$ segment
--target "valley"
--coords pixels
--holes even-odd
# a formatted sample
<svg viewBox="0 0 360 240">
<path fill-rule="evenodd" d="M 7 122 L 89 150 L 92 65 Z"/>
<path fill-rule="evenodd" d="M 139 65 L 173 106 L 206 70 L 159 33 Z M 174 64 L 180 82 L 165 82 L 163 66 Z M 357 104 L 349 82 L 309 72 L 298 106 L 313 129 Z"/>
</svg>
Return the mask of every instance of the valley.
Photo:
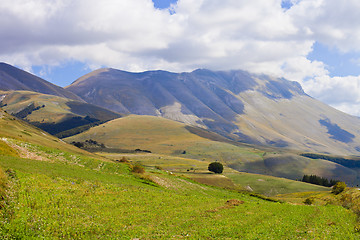
<svg viewBox="0 0 360 240">
<path fill-rule="evenodd" d="M 6 134 L 2 133 L 0 165 L 6 175 L 6 190 L 0 215 L 1 220 L 0 233 L 5 238 L 106 238 L 138 238 L 143 239 L 164 238 L 224 238 L 222 237 L 250 239 L 260 235 L 267 238 L 290 238 L 294 237 L 321 238 L 329 237 L 338 238 L 356 238 L 359 234 L 355 231 L 356 215 L 340 206 L 310 206 L 289 204 L 241 190 L 242 175 L 247 176 L 247 185 L 252 182 L 265 183 L 281 190 L 279 183 L 290 186 L 292 181 L 240 173 L 227 168 L 223 176 L 206 173 L 207 162 L 176 157 L 154 156 L 150 153 L 145 156 L 126 155 L 130 163 L 125 163 L 109 160 L 121 156 L 111 156 L 107 154 L 106 158 L 91 154 L 57 140 L 2 112 L 1 124 L 7 124 L 11 130 Z M 185 169 L 196 164 L 196 174 L 206 180 L 206 185 L 194 181 L 187 175 L 180 173 Z M 303 186 L 303 190 L 329 192 L 329 189 L 299 182 L 293 182 L 299 185 L 292 188 L 298 190 Z M 43 159 L 27 158 L 19 156 L 16 146 L 21 146 Z M 145 173 L 138 174 L 131 171 L 132 165 L 140 161 L 145 165 Z M 221 187 L 210 186 L 211 182 L 215 183 L 228 176 L 229 180 Z M 148 166 L 146 161 L 154 163 L 151 158 L 158 158 L 157 167 Z M 34 143 L 32 138 L 40 140 L 45 143 Z M 261 225 L 255 224 L 261 220 Z M 229 186 L 230 181 L 233 187 Z"/>
<path fill-rule="evenodd" d="M 0 235 L 5 239 L 182 239 L 355 239 L 359 238 L 359 194 L 356 185 L 360 184 L 360 172 L 358 168 L 359 119 L 340 112 L 307 96 L 296 82 L 262 76 L 255 76 L 243 71 L 215 72 L 204 70 L 178 74 L 161 71 L 132 73 L 111 69 L 101 69 L 84 76 L 65 88 L 50 93 L 24 83 L 35 81 L 37 86 L 50 86 L 46 81 L 10 66 L 1 64 L 4 78 L 0 77 L 0 222 Z M 298 181 L 305 175 L 314 175 L 345 182 L 348 186 L 342 193 L 335 195 L 331 188 Z M 208 165 L 215 161 L 224 164 L 224 171 L 220 174 L 209 172 Z"/>
</svg>

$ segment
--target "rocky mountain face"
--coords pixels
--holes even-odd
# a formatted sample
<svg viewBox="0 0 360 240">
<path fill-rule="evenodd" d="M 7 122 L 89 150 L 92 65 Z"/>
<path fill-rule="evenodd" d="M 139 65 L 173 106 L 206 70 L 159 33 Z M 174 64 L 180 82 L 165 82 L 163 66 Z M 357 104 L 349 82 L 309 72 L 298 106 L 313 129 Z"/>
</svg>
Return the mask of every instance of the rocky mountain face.
<svg viewBox="0 0 360 240">
<path fill-rule="evenodd" d="M 64 89 L 34 75 L 5 63 L 0 63 L 0 90 L 8 91 L 11 90 L 23 90 L 37 92 L 47 94 L 54 95 L 80 101 L 84 101 L 80 97 Z"/>
<path fill-rule="evenodd" d="M 360 119 L 338 111 L 306 95 L 298 83 L 279 78 L 273 78 L 263 75 L 255 75 L 242 71 L 221 71 L 217 72 L 201 69 L 188 73 L 173 73 L 162 71 L 151 71 L 139 73 L 134 73 L 111 69 L 100 69 L 82 77 L 66 88 L 88 102 L 120 113 L 131 114 L 160 116 L 213 131 L 234 140 L 248 143 L 286 148 L 304 151 L 345 155 L 359 155 L 360 147 Z"/>
</svg>

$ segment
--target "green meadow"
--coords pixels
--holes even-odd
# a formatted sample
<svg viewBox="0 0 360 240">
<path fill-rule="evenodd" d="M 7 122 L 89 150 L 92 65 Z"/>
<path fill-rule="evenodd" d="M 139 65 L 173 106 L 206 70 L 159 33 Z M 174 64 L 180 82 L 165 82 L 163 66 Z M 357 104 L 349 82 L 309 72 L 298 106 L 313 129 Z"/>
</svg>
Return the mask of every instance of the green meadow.
<svg viewBox="0 0 360 240">
<path fill-rule="evenodd" d="M 203 129 L 191 128 L 182 123 L 165 119 L 160 117 L 132 115 L 113 120 L 92 128 L 79 134 L 64 139 L 67 143 L 76 142 L 83 142 L 93 140 L 106 146 L 103 152 L 117 152 L 130 152 L 139 149 L 149 151 L 153 154 L 149 157 L 139 157 L 140 160 L 146 165 L 154 165 L 156 161 L 161 163 L 165 159 L 169 162 L 164 165 L 171 171 L 170 161 L 175 165 L 185 165 L 178 171 L 183 171 L 191 168 L 196 169 L 199 163 L 190 164 L 190 159 L 196 160 L 193 162 L 203 162 L 207 164 L 212 161 L 220 161 L 230 168 L 241 172 L 258 173 L 291 179 L 295 180 L 301 178 L 305 174 L 314 174 L 326 177 L 330 179 L 343 179 L 354 185 L 358 184 L 357 174 L 351 169 L 336 165 L 332 162 L 319 159 L 310 159 L 299 155 L 299 152 L 274 148 L 268 148 L 239 143 L 226 140 L 222 137 L 213 133 L 212 134 Z M 151 156 L 159 156 L 164 156 L 162 160 Z M 279 193 L 286 193 L 286 191 L 279 191 Z M 95 149 L 95 151 L 101 151 L 101 149 Z"/>
<path fill-rule="evenodd" d="M 108 153 L 101 155 L 91 154 L 64 143 L 15 119 L 5 122 L 6 114 L 0 120 L 0 124 L 8 124 L 9 128 L 0 133 L 0 233 L 1 239 L 356 239 L 360 237 L 357 226 L 358 217 L 352 209 L 338 204 L 328 204 L 304 205 L 300 200 L 296 203 L 287 200 L 286 196 L 270 198 L 254 193 L 255 192 L 266 194 L 265 189 L 270 186 L 277 190 L 281 185 L 294 184 L 285 191 L 279 189 L 278 193 L 291 193 L 296 190 L 311 190 L 313 194 L 330 194 L 330 190 L 311 185 L 278 178 L 272 178 L 261 175 L 240 174 L 227 167 L 223 174 L 212 174 L 207 171 L 209 161 L 157 154 L 112 155 Z M 136 173 L 132 171 L 133 165 L 142 164 L 145 169 L 144 173 Z M 245 187 L 250 184 L 254 188 L 254 192 L 244 191 Z M 125 156 L 128 162 L 118 162 Z M 255 186 L 254 183 L 262 183 L 266 185 Z"/>
<path fill-rule="evenodd" d="M 90 164 L 80 164 L 51 162 L 30 160 L 13 157 L 2 157 L 0 163 L 3 169 L 12 169 L 12 175 L 8 177 L 7 204 L 1 211 L 1 223 L 0 232 L 4 239 L 97 239 L 135 239 L 177 239 L 181 238 L 196 239 L 292 239 L 296 238 L 315 239 L 355 239 L 360 236 L 355 232 L 356 215 L 344 208 L 337 206 L 308 206 L 266 201 L 240 192 L 199 184 L 186 178 L 153 169 L 147 169 L 147 178 L 132 174 L 127 164 L 108 162 L 99 167 L 100 161 L 83 159 L 84 163 L 90 160 Z M 162 184 L 157 184 L 151 181 L 152 177 Z M 234 198 L 236 203 L 226 203 Z"/>
</svg>

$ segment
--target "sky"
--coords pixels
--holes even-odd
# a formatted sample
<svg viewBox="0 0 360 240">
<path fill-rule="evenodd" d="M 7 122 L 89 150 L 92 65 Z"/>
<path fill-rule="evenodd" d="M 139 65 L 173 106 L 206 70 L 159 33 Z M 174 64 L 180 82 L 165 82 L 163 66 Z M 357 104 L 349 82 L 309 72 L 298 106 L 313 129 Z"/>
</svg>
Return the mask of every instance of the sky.
<svg viewBox="0 0 360 240">
<path fill-rule="evenodd" d="M 152 0 L 1 0 L 0 9 L 0 61 L 8 63 L 33 73 L 59 86 L 67 86 L 84 74 L 101 67 L 108 67 L 135 72 L 159 69 L 176 72 L 191 71 L 198 68 L 205 68 L 213 70 L 229 70 L 240 69 L 259 74 L 268 74 L 275 77 L 284 77 L 289 80 L 298 81 L 309 95 L 349 114 L 360 116 L 360 18 L 358 12 L 360 8 L 360 1 L 354 0 L 341 1 L 333 0 Z"/>
</svg>

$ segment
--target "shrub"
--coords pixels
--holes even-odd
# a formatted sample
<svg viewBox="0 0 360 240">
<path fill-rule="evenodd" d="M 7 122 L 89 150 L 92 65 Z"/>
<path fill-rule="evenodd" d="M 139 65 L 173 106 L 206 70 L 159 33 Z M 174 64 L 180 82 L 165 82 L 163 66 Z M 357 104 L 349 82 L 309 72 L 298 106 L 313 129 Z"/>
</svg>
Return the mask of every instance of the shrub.
<svg viewBox="0 0 360 240">
<path fill-rule="evenodd" d="M 345 182 L 338 182 L 333 186 L 332 193 L 333 193 L 337 195 L 338 194 L 344 191 L 346 187 L 346 186 Z"/>
<path fill-rule="evenodd" d="M 80 142 L 72 142 L 73 145 L 79 148 L 83 148 L 84 146 L 84 144 Z"/>
<path fill-rule="evenodd" d="M 6 186 L 7 178 L 5 173 L 0 167 L 0 200 L 4 199 Z M 1 207 L 1 202 L 0 205 Z"/>
<path fill-rule="evenodd" d="M 354 204 L 353 205 L 354 201 L 353 198 L 351 194 L 344 194 L 341 198 L 340 200 L 342 201 L 342 206 L 345 208 L 350 209 L 352 208 Z"/>
<path fill-rule="evenodd" d="M 160 166 L 156 166 L 154 167 L 158 170 L 162 170 L 164 169 Z"/>
<path fill-rule="evenodd" d="M 308 205 L 312 205 L 314 203 L 314 199 L 310 197 L 308 199 L 307 197 L 304 201 L 304 204 Z"/>
<path fill-rule="evenodd" d="M 10 168 L 5 171 L 5 172 L 8 176 L 9 177 L 15 179 L 17 178 L 17 174 L 16 173 L 13 169 Z"/>
<path fill-rule="evenodd" d="M 128 163 L 128 159 L 124 156 L 119 160 L 119 162 Z"/>
<path fill-rule="evenodd" d="M 209 164 L 208 169 L 209 171 L 219 174 L 223 172 L 223 165 L 219 162 L 213 162 Z"/>
<path fill-rule="evenodd" d="M 132 172 L 135 173 L 140 173 L 141 174 L 145 172 L 144 166 L 143 168 L 141 165 L 137 164 L 133 166 L 132 167 Z"/>
</svg>

